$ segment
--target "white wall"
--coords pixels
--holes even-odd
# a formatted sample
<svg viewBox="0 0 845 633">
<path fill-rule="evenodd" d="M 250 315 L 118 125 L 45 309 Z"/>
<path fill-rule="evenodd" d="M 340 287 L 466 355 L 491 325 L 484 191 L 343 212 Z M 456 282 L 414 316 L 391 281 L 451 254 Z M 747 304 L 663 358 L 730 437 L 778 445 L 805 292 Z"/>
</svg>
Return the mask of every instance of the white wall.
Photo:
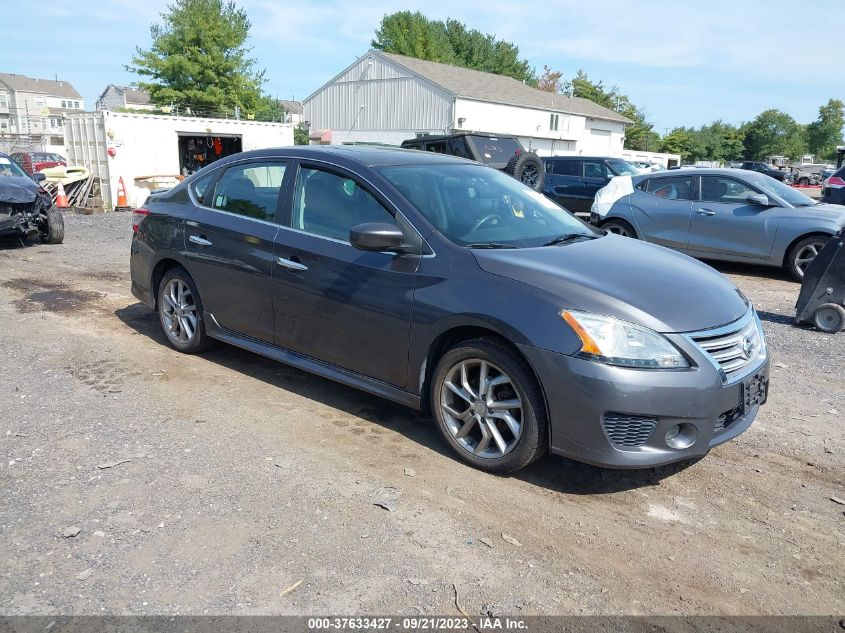
<svg viewBox="0 0 845 633">
<path fill-rule="evenodd" d="M 620 156 L 624 140 L 624 125 L 618 122 L 593 119 L 581 115 L 556 112 L 558 129 L 551 129 L 551 111 L 458 98 L 455 104 L 454 127 L 458 129 L 519 136 L 524 146 L 542 155 L 599 155 Z"/>
<path fill-rule="evenodd" d="M 107 206 L 116 206 L 118 182 L 122 176 L 130 206 L 136 204 L 136 197 L 146 196 L 146 191 L 134 188 L 134 178 L 144 176 L 175 176 L 179 174 L 178 133 L 190 133 L 199 135 L 234 134 L 241 136 L 243 151 L 293 145 L 293 125 L 289 124 L 142 114 L 102 111 L 67 116 L 65 127 L 69 164 L 88 166 L 104 179 L 104 201 Z M 108 148 L 114 149 L 114 157 L 108 156 Z"/>
<path fill-rule="evenodd" d="M 633 150 L 624 150 L 620 156 L 627 160 L 634 160 L 658 163 L 667 169 L 671 160 L 673 165 L 680 165 L 681 157 L 679 154 L 675 154 L 652 152 Z"/>
</svg>

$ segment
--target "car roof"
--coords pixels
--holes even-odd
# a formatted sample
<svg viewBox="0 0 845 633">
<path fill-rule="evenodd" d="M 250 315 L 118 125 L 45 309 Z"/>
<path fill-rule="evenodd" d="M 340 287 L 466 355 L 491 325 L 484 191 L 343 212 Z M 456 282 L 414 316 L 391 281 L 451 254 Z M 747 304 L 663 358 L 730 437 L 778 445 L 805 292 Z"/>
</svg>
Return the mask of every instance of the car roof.
<svg viewBox="0 0 845 633">
<path fill-rule="evenodd" d="M 329 160 L 339 164 L 346 163 L 371 167 L 449 163 L 456 164 L 475 163 L 465 159 L 448 155 L 411 149 L 361 145 L 342 145 L 308 146 L 299 146 L 264 149 L 237 153 L 218 162 L 222 164 L 252 158 L 276 157 L 281 156 L 300 159 Z"/>
<path fill-rule="evenodd" d="M 734 168 L 683 168 L 668 170 L 635 176 L 639 178 L 647 177 L 651 178 L 668 177 L 678 176 L 682 174 L 709 175 L 728 176 L 743 178 L 755 178 L 760 176 L 754 172 L 748 172 L 750 171 Z"/>
<path fill-rule="evenodd" d="M 472 136 L 496 139 L 512 139 L 517 140 L 517 137 L 507 134 L 496 134 L 480 132 L 464 131 L 460 131 L 444 135 L 427 135 L 410 139 L 406 139 L 403 143 L 412 143 L 445 140 L 461 137 Z"/>
<path fill-rule="evenodd" d="M 622 160 L 627 160 L 621 157 L 601 156 L 584 156 L 578 155 L 576 156 L 558 156 L 544 157 L 543 160 Z"/>
</svg>

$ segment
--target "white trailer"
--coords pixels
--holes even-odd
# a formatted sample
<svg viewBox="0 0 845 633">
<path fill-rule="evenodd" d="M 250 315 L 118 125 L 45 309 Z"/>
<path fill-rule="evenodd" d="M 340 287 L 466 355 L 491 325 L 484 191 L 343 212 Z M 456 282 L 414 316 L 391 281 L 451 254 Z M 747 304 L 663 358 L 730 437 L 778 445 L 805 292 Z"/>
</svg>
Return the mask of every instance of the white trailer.
<svg viewBox="0 0 845 633">
<path fill-rule="evenodd" d="M 118 205 L 118 184 L 122 177 L 129 206 L 141 206 L 149 193 L 150 182 L 184 176 L 218 159 L 236 152 L 294 145 L 293 124 L 239 120 L 101 111 L 68 115 L 64 124 L 68 164 L 86 166 L 101 183 L 104 206 L 110 210 Z"/>
</svg>

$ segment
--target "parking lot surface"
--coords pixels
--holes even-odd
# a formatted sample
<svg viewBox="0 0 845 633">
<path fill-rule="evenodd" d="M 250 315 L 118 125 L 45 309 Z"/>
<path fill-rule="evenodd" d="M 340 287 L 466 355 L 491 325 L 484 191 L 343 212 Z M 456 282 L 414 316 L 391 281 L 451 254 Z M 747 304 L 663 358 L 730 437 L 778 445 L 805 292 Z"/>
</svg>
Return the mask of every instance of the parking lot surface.
<svg viewBox="0 0 845 633">
<path fill-rule="evenodd" d="M 777 270 L 719 265 L 757 305 L 768 337 L 773 366 L 769 402 L 748 432 L 694 463 L 640 471 L 607 471 L 551 457 L 511 477 L 490 476 L 456 462 L 425 415 L 225 345 L 201 356 L 183 356 L 167 346 L 155 314 L 132 297 L 127 279 L 131 221 L 127 214 L 68 216 L 63 246 L 0 244 L 0 556 L 0 611 L 4 614 L 315 614 L 319 613 L 458 614 L 454 593 L 469 614 L 828 614 L 845 612 L 845 334 L 831 336 L 790 325 L 799 286 Z M 386 497 L 395 502 L 391 511 L 373 503 Z"/>
</svg>

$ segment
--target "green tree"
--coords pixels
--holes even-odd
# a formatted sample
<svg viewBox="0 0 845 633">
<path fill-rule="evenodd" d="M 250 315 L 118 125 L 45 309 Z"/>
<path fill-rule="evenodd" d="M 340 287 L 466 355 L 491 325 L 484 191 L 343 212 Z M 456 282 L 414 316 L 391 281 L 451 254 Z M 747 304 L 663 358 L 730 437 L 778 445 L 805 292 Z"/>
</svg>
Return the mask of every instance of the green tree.
<svg viewBox="0 0 845 633">
<path fill-rule="evenodd" d="M 432 61 L 452 64 L 457 62 L 443 22 L 430 20 L 420 12 L 400 11 L 384 16 L 371 43 L 374 49 Z"/>
<path fill-rule="evenodd" d="M 309 134 L 307 129 L 304 126 L 300 125 L 294 128 L 294 145 L 309 145 Z"/>
<path fill-rule="evenodd" d="M 747 125 L 744 141 L 745 158 L 752 160 L 761 160 L 768 156 L 781 155 L 796 159 L 806 152 L 805 128 L 800 125 L 789 115 L 777 109 L 770 109 L 763 112 Z"/>
<path fill-rule="evenodd" d="M 197 114 L 233 115 L 238 108 L 243 115 L 254 115 L 261 102 L 261 86 L 264 80 L 264 72 L 254 70 L 255 60 L 248 57 L 249 49 L 245 45 L 251 25 L 244 10 L 231 1 L 215 0 L 175 0 L 161 16 L 164 23 L 151 25 L 152 44 L 150 50 L 137 49 L 128 70 L 148 80 L 137 81 L 138 86 L 149 93 L 153 103 L 162 106 L 173 104 L 181 109 L 186 108 Z"/>
<path fill-rule="evenodd" d="M 519 49 L 512 43 L 497 39 L 492 35 L 483 33 L 475 29 L 468 29 L 465 24 L 453 19 L 445 21 L 431 20 L 419 12 L 402 11 L 385 15 L 375 33 L 372 45 L 374 49 L 432 61 L 451 64 L 512 77 L 533 85 L 537 82 L 536 73 L 527 61 L 519 58 Z"/>
<path fill-rule="evenodd" d="M 808 125 L 806 131 L 808 148 L 817 160 L 827 160 L 834 158 L 836 146 L 843 144 L 843 127 L 845 127 L 845 104 L 839 99 L 830 99 L 826 105 L 820 107 L 818 119 Z"/>
<path fill-rule="evenodd" d="M 661 139 L 660 147 L 660 151 L 668 153 L 681 155 L 682 159 L 686 159 L 690 152 L 690 137 L 688 132 L 683 128 L 676 128 Z"/>
</svg>

